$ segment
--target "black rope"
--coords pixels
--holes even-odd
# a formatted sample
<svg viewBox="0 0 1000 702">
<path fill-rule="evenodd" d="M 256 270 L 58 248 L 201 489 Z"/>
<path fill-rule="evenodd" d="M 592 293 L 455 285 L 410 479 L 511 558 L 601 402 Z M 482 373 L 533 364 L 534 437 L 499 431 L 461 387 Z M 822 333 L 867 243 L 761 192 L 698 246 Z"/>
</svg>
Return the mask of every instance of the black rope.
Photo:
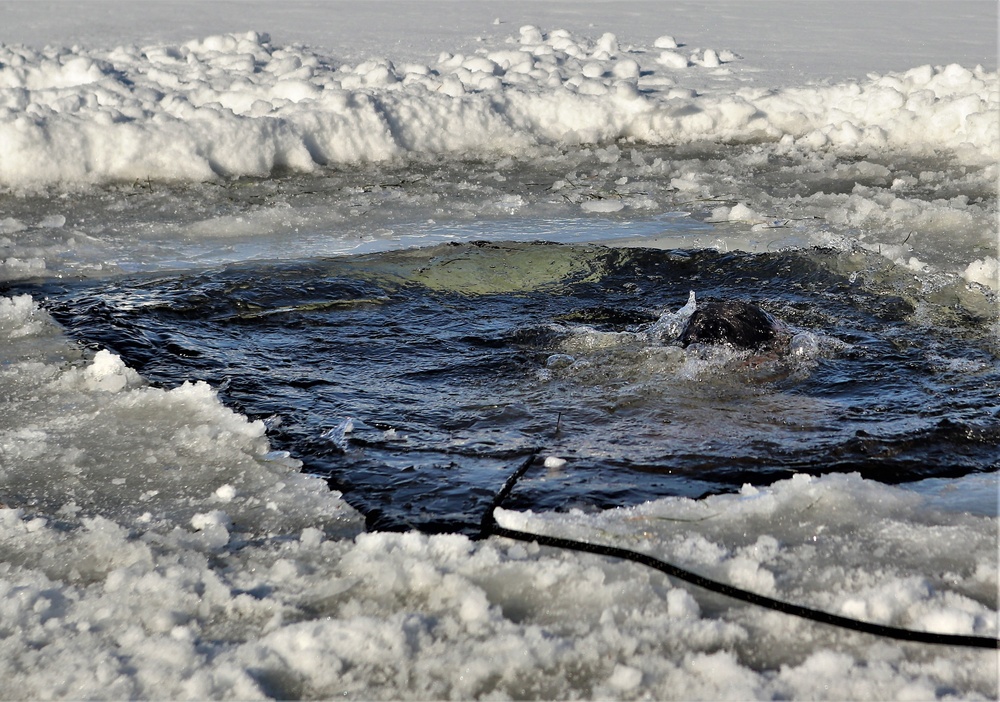
<svg viewBox="0 0 1000 702">
<path fill-rule="evenodd" d="M 622 548 L 508 529 L 497 524 L 494 517 L 494 509 L 501 506 L 519 480 L 531 466 L 538 452 L 534 451 L 508 479 L 495 498 L 481 522 L 481 538 L 496 536 L 552 547 L 617 558 L 641 564 L 702 588 L 738 600 L 820 623 L 888 638 L 930 644 L 995 649 L 1000 649 L 1000 639 L 980 636 L 947 634 L 912 630 L 866 622 L 774 599 L 715 581 L 643 553 Z"/>
</svg>

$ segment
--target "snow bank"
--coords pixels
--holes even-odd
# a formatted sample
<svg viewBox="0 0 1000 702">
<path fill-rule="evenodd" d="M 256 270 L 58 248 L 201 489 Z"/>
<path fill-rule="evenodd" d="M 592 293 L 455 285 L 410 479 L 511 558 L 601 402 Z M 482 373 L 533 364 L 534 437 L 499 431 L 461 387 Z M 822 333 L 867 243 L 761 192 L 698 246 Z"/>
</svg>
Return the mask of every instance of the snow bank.
<svg viewBox="0 0 1000 702">
<path fill-rule="evenodd" d="M 642 567 L 500 539 L 473 542 L 459 535 L 364 533 L 361 520 L 322 482 L 298 473 L 295 461 L 269 451 L 262 426 L 224 408 L 207 385 L 187 383 L 168 391 L 150 386 L 107 350 L 88 356 L 71 346 L 31 297 L 0 298 L 0 381 L 5 389 L 0 429 L 0 677 L 21 697 L 122 698 L 128 697 L 429 699 L 598 697 L 619 699 L 934 698 L 940 694 L 969 699 L 994 697 L 997 689 L 996 653 L 904 644 L 840 631 L 706 596 Z M 833 612 L 916 629 L 997 636 L 997 519 L 945 510 L 916 493 L 836 474 L 819 479 L 799 476 L 772 486 L 698 501 L 674 498 L 599 514 L 533 514 L 498 510 L 501 524 L 643 549 L 721 580 Z"/>
<path fill-rule="evenodd" d="M 593 39 L 526 26 L 502 48 L 484 48 L 470 55 L 445 53 L 432 62 L 397 64 L 385 57 L 351 65 L 301 46 L 274 46 L 265 33 L 219 35 L 182 44 L 97 50 L 0 45 L 0 184 L 12 188 L 144 180 L 200 181 L 225 176 L 263 176 L 282 170 L 309 172 L 320 166 L 402 158 L 412 154 L 455 154 L 477 158 L 497 153 L 530 154 L 538 145 L 600 143 L 627 138 L 655 144 L 694 142 L 775 142 L 812 150 L 852 153 L 875 150 L 927 154 L 950 150 L 975 163 L 995 162 L 1000 156 L 997 74 L 958 66 L 926 67 L 839 85 L 783 89 L 733 88 L 727 67 L 741 60 L 727 50 L 705 49 L 688 56 L 673 49 L 621 45 L 611 33 Z M 697 93 L 685 85 L 690 72 L 722 72 L 720 88 Z"/>
<path fill-rule="evenodd" d="M 276 46 L 263 33 L 224 34 L 191 41 L 109 49 L 0 46 L 0 189 L 11 192 L 0 215 L 0 280 L 85 276 L 262 258 L 343 254 L 458 240 L 522 237 L 567 241 L 624 239 L 628 222 L 640 222 L 639 245 L 769 251 L 784 247 L 820 246 L 874 251 L 939 287 L 946 284 L 998 290 L 996 182 L 1000 174 L 1000 103 L 997 73 L 947 63 L 841 82 L 778 87 L 762 84 L 755 54 L 742 57 L 723 47 L 689 46 L 678 34 L 631 45 L 599 29 L 587 35 L 526 26 L 512 36 L 480 41 L 471 52 L 448 51 L 430 59 L 371 57 L 351 62 L 301 45 Z M 675 211 L 717 225 L 700 231 L 655 219 Z"/>
<path fill-rule="evenodd" d="M 0 299 L 0 332 L 5 358 L 11 359 L 0 368 L 7 403 L 19 410 L 7 416 L 0 429 L 0 495 L 30 495 L 33 504 L 74 514 L 82 509 L 74 497 L 128 525 L 142 524 L 143 530 L 161 521 L 188 524 L 208 504 L 223 503 L 229 519 L 277 528 L 292 505 L 316 510 L 308 519 L 309 525 L 322 524 L 348 511 L 322 482 L 298 473 L 298 462 L 269 452 L 262 422 L 252 422 L 222 406 L 214 392 L 204 383 L 185 383 L 171 391 L 150 387 L 117 356 L 103 349 L 88 359 L 63 339 L 53 321 L 27 296 Z M 38 346 L 47 342 L 47 354 L 38 361 Z"/>
</svg>

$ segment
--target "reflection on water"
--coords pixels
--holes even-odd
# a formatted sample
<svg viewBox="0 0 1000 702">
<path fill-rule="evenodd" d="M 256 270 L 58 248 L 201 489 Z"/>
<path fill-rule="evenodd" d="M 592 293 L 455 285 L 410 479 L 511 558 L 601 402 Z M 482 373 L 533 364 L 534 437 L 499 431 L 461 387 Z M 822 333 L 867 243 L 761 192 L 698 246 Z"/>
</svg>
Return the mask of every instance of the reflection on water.
<svg viewBox="0 0 1000 702">
<path fill-rule="evenodd" d="M 522 508 L 551 509 L 608 507 L 671 494 L 695 496 L 775 481 L 796 472 L 856 471 L 876 480 L 902 482 L 994 471 L 1000 466 L 1000 364 L 991 352 L 983 321 L 942 308 L 929 314 L 920 295 L 885 273 L 884 261 L 819 251 L 778 254 L 724 254 L 530 243 L 448 245 L 371 255 L 275 264 L 246 264 L 200 272 L 74 284 L 47 285 L 52 313 L 80 339 L 112 349 L 152 382 L 170 386 L 200 378 L 222 388 L 225 401 L 251 417 L 267 419 L 272 443 L 302 459 L 307 469 L 324 475 L 377 527 L 472 531 L 513 464 L 537 449 L 539 465 L 524 478 L 509 504 Z M 787 352 L 762 356 L 709 345 L 682 349 L 672 341 L 672 315 L 685 306 L 693 289 L 699 300 L 753 299 L 786 326 L 790 339 Z M 559 468 L 542 466 L 549 456 L 566 460 Z"/>
</svg>

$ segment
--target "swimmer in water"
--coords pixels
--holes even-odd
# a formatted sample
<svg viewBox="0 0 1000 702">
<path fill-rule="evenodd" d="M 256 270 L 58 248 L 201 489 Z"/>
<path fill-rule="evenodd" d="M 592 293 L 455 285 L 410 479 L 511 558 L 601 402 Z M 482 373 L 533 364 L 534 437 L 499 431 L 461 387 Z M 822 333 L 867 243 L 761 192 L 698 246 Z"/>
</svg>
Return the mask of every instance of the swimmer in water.
<svg viewBox="0 0 1000 702">
<path fill-rule="evenodd" d="M 743 349 L 761 349 L 769 347 L 778 340 L 780 329 L 779 325 L 773 317 L 756 305 L 739 300 L 726 300 L 718 302 L 711 302 L 698 306 L 689 318 L 678 339 L 684 349 L 693 343 L 712 344 L 726 344 Z"/>
</svg>

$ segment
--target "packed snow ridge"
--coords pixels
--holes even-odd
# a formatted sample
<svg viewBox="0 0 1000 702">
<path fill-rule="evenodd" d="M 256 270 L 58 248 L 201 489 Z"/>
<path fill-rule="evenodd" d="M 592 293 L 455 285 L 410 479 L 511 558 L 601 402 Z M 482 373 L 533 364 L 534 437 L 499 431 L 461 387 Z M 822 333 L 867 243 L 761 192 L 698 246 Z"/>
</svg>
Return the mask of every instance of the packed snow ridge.
<svg viewBox="0 0 1000 702">
<path fill-rule="evenodd" d="M 309 172 L 321 166 L 393 159 L 419 154 L 477 157 L 498 153 L 529 156 L 541 145 L 569 146 L 626 139 L 657 145 L 708 140 L 721 143 L 772 142 L 787 148 L 843 153 L 897 150 L 912 155 L 952 152 L 971 165 L 1000 160 L 998 76 L 979 67 L 931 66 L 835 85 L 774 89 L 734 85 L 731 76 L 742 59 L 726 49 L 685 49 L 665 35 L 648 47 L 627 47 L 607 33 L 594 40 L 528 26 L 497 49 L 484 48 L 470 55 L 444 53 L 430 63 L 397 65 L 384 58 L 351 66 L 303 46 L 274 46 L 267 35 L 253 32 L 209 37 L 177 46 L 121 47 L 105 50 L 0 45 L 0 186 L 11 189 L 78 185 L 151 178 L 184 182 L 239 176 L 264 176 L 283 170 Z"/>
</svg>

